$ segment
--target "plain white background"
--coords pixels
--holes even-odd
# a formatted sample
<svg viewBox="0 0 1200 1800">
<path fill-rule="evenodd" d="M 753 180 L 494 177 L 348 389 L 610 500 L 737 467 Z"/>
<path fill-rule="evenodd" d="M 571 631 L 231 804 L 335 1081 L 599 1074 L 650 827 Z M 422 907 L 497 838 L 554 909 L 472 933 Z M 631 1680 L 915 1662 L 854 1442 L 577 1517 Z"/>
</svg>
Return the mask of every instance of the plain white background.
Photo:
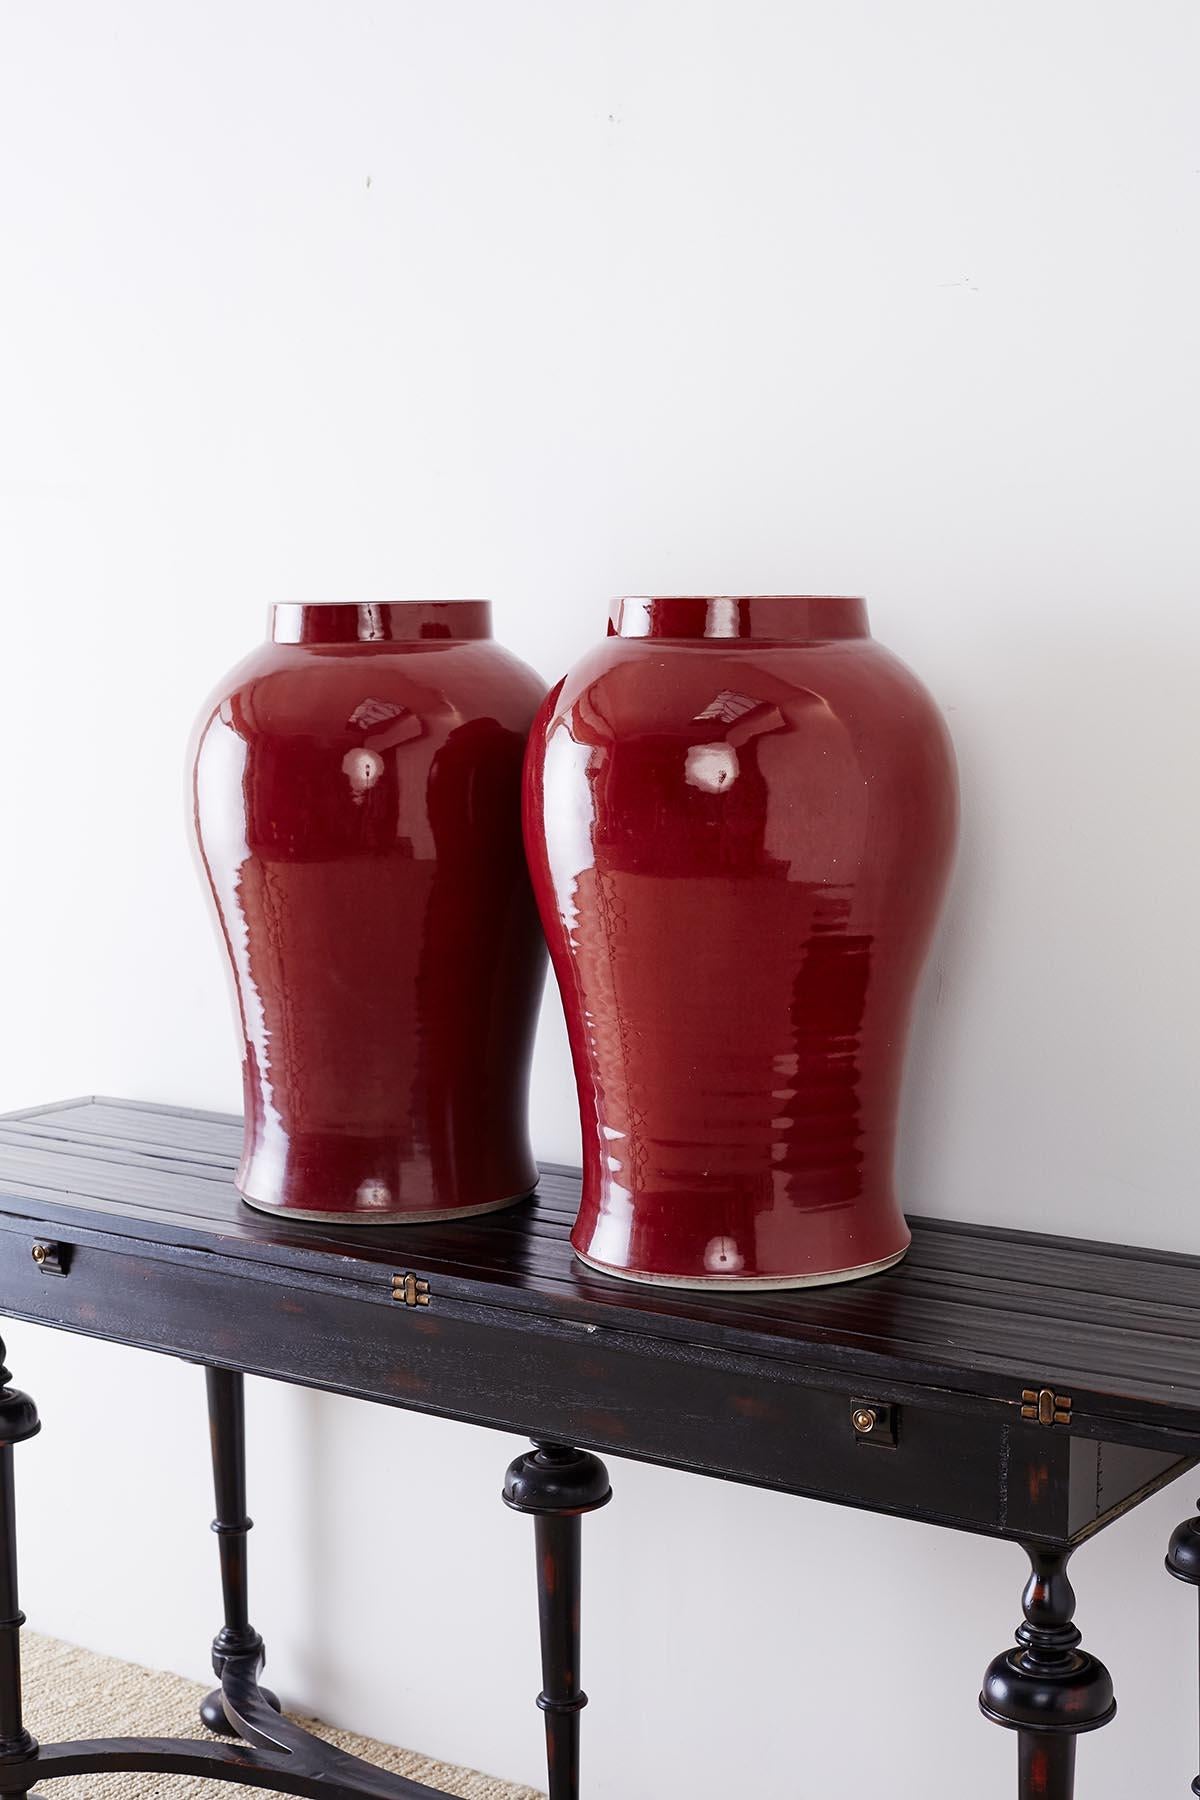
<svg viewBox="0 0 1200 1800">
<path fill-rule="evenodd" d="M 906 1099 L 900 1176 L 908 1209 L 1200 1250 L 1197 1210 L 1197 552 L 1199 17 L 1187 0 L 594 3 L 516 0 L 359 4 L 6 0 L 0 6 L 0 907 L 3 960 L 0 1108 L 91 1090 L 234 1109 L 238 1063 L 217 953 L 185 844 L 181 767 L 189 721 L 212 682 L 258 638 L 270 599 L 490 593 L 500 636 L 551 680 L 603 630 L 607 596 L 624 591 L 865 591 L 877 635 L 916 666 L 946 710 L 961 760 L 965 833 L 947 917 L 923 990 Z M 585 1768 L 596 1800 L 759 1793 L 769 1800 L 953 1800 L 1011 1793 L 1015 1745 L 974 1713 L 979 1673 L 1016 1624 L 1022 1560 L 1014 1548 L 615 1462 L 616 1504 L 587 1527 Z M 540 1783 L 531 1534 L 498 1503 L 505 1437 L 260 1385 L 252 1392 L 253 1609 L 285 1696 L 385 1737 Z M 19 1458 L 26 1607 L 38 1628 L 200 1676 L 218 1613 L 198 1370 L 14 1325 L 9 1360 L 41 1404 L 46 1430 Z M 1077 1557 L 1084 1635 L 1115 1671 L 1121 1715 L 1079 1753 L 1088 1796 L 1183 1792 L 1194 1771 L 1194 1600 L 1161 1574 L 1165 1537 L 1193 1500 L 1184 1481 Z M 535 1142 L 546 1157 L 575 1157 L 574 1101 L 556 999 L 548 999 L 535 1076 Z"/>
</svg>

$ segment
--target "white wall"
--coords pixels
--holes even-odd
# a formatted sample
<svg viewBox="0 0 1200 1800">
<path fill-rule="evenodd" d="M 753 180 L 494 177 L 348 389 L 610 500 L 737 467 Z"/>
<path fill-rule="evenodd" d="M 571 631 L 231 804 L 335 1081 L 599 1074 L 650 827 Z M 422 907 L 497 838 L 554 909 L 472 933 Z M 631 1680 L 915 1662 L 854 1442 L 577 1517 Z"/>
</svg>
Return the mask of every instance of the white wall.
<svg viewBox="0 0 1200 1800">
<path fill-rule="evenodd" d="M 1186 0 L 799 4 L 457 0 L 383 4 L 11 0 L 0 9 L 0 918 L 4 947 L 0 1107 L 92 1090 L 235 1108 L 238 1066 L 217 957 L 184 842 L 180 766 L 189 719 L 212 680 L 258 637 L 271 598 L 491 593 L 502 637 L 551 679 L 602 630 L 607 595 L 624 591 L 866 591 L 878 635 L 917 666 L 948 710 L 963 771 L 965 842 L 912 1056 L 901 1169 L 908 1209 L 1200 1249 L 1196 1209 L 1197 567 L 1197 11 Z M 769 1800 L 947 1800 L 1012 1792 L 1014 1744 L 973 1712 L 979 1673 L 1017 1621 L 1020 1552 L 1004 1546 L 616 1463 L 617 1504 L 587 1527 L 587 1765 L 595 1800 L 755 1791 Z M 251 1398 L 255 1608 L 284 1694 L 359 1727 L 534 1781 L 540 1775 L 530 1534 L 498 1504 L 505 1438 L 258 1384 Z M 217 1615 L 198 1371 L 14 1325 L 10 1358 L 47 1428 L 20 1456 L 26 1605 L 37 1627 L 199 1675 Z M 1192 1503 L 1184 1482 L 1079 1555 L 1082 1627 L 1117 1676 L 1121 1716 L 1080 1751 L 1089 1796 L 1182 1792 L 1193 1773 L 1193 1601 L 1160 1573 L 1166 1534 Z M 536 1066 L 536 1142 L 545 1156 L 575 1155 L 571 1078 L 552 1000 Z"/>
</svg>

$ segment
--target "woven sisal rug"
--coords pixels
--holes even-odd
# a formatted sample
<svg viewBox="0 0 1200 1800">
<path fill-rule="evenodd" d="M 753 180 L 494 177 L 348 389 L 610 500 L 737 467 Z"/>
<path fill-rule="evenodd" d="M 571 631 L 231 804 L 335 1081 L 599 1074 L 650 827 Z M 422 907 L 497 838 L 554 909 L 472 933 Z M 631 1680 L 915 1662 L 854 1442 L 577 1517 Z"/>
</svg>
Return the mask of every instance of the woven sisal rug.
<svg viewBox="0 0 1200 1800">
<path fill-rule="evenodd" d="M 205 1736 L 195 1711 L 207 1688 L 174 1675 L 155 1672 L 25 1631 L 21 1636 L 26 1724 L 43 1743 L 90 1736 L 157 1735 Z M 505 1782 L 305 1720 L 318 1734 L 338 1747 L 461 1800 L 541 1800 L 535 1790 Z M 139 1773 L 76 1777 L 38 1783 L 48 1800 L 230 1800 L 237 1795 L 253 1795 L 255 1800 L 274 1800 L 264 1789 L 247 1790 L 197 1778 Z"/>
</svg>

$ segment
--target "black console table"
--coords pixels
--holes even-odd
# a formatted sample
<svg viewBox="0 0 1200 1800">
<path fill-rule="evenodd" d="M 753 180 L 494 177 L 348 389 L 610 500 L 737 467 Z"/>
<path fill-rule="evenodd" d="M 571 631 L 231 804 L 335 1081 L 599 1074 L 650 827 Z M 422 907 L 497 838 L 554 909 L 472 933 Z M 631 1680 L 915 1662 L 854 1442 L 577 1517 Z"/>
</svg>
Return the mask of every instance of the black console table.
<svg viewBox="0 0 1200 1800">
<path fill-rule="evenodd" d="M 265 1651 L 247 1613 L 243 1374 L 251 1373 L 526 1434 L 535 1445 L 508 1468 L 503 1499 L 535 1522 L 550 1797 L 578 1796 L 580 1518 L 611 1497 L 600 1451 L 1018 1541 L 1032 1566 L 1015 1643 L 986 1670 L 980 1702 L 988 1718 L 1016 1730 L 1021 1800 L 1070 1800 L 1077 1734 L 1106 1724 L 1116 1705 L 1104 1665 L 1080 1647 L 1066 1565 L 1074 1549 L 1200 1458 L 1200 1259 L 922 1219 L 909 1257 L 891 1272 L 843 1287 L 725 1297 L 617 1284 L 575 1263 L 567 1241 L 578 1185 L 571 1170 L 545 1168 L 538 1195 L 510 1212 L 444 1226 L 339 1230 L 253 1214 L 231 1186 L 241 1127 L 223 1115 L 88 1098 L 0 1118 L 0 1312 L 205 1364 L 225 1620 L 212 1648 L 220 1686 L 201 1710 L 212 1737 L 194 1740 L 104 1739 L 38 1747 L 21 1718 L 12 1447 L 40 1429 L 34 1402 L 6 1384 L 0 1394 L 0 1800 L 29 1794 L 39 1779 L 110 1770 L 187 1773 L 324 1800 L 429 1800 L 435 1791 L 330 1749 L 281 1716 L 259 1679 Z M 1175 1532 L 1166 1565 L 1180 1579 L 1200 1586 L 1200 1517 Z"/>
</svg>

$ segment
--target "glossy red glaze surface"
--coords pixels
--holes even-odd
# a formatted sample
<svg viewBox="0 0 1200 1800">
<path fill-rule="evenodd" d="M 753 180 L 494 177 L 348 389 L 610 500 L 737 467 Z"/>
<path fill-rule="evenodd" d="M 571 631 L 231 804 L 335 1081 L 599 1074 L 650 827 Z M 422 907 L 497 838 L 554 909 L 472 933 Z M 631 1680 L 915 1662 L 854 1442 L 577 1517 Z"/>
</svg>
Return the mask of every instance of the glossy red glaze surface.
<svg viewBox="0 0 1200 1800">
<path fill-rule="evenodd" d="M 901 1069 L 913 993 L 949 870 L 958 812 L 953 752 L 940 714 L 912 673 L 871 639 L 861 599 L 767 596 L 628 599 L 614 605 L 608 641 L 587 655 L 542 704 L 526 753 L 525 834 L 533 880 L 566 1013 L 580 1098 L 586 1180 L 573 1246 L 589 1264 L 618 1276 L 686 1285 L 796 1285 L 866 1273 L 901 1256 L 910 1238 L 893 1193 L 892 1163 Z"/>
<path fill-rule="evenodd" d="M 271 639 L 235 669 L 208 702 L 197 727 L 193 795 L 197 837 L 234 975 L 244 1040 L 245 1142 L 237 1186 L 256 1207 L 366 1224 L 484 1211 L 524 1196 L 537 1181 L 525 1123 L 528 1067 L 545 959 L 520 842 L 520 770 L 527 732 L 545 684 L 491 640 L 489 602 L 459 601 L 274 607 Z"/>
</svg>

